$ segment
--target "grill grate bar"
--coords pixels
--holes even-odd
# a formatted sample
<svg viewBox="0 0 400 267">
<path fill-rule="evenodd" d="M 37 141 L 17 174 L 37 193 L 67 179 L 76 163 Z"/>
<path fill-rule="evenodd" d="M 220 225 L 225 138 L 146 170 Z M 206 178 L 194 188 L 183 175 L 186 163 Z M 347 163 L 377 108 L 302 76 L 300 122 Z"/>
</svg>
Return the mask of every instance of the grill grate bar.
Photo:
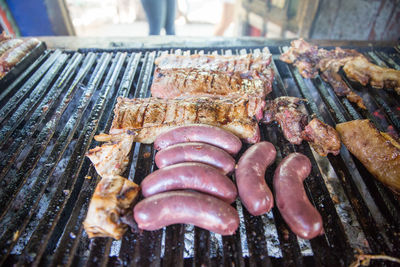
<svg viewBox="0 0 400 267">
<path fill-rule="evenodd" d="M 22 185 L 26 182 L 26 180 L 36 165 L 42 152 L 47 148 L 41 144 L 35 143 L 33 146 L 40 149 L 36 150 L 32 150 L 28 155 L 17 172 L 16 175 L 8 175 L 13 177 L 10 177 L 8 181 L 6 181 L 6 185 L 3 190 L 0 194 L 0 201 L 6 205 L 0 207 L 0 214 L 3 214 L 4 210 L 7 206 L 13 194 L 20 189 Z M 52 80 L 59 69 L 64 63 L 67 58 L 65 54 L 56 64 L 52 70 L 43 78 L 48 81 Z M 7 166 L 7 168 L 2 169 L 0 177 L 0 181 L 6 179 L 5 175 L 7 174 L 11 166 L 12 159 Z M 18 112 L 16 114 L 18 116 L 24 115 Z"/>
<path fill-rule="evenodd" d="M 10 251 L 9 251 L 15 243 L 14 239 L 12 244 L 7 244 L 9 247 L 8 251 L 4 252 L 4 248 L 6 240 L 10 241 L 9 237 L 14 235 L 16 233 L 21 234 L 25 227 L 30 217 L 25 218 L 24 214 L 29 211 L 31 217 L 33 210 L 22 210 L 22 208 L 18 214 L 11 214 L 10 216 L 19 215 L 12 219 L 16 221 L 11 221 L 11 225 L 7 227 L 7 229 L 2 235 L 0 239 L 4 241 L 0 247 L 0 251 L 3 261 L 5 255 L 2 253 L 6 253 L 7 256 Z M 41 153 L 49 142 L 54 133 L 56 125 L 60 118 L 56 116 L 48 122 L 39 135 L 30 153 L 35 155 L 31 156 L 37 158 L 41 155 L 36 155 L 37 152 Z M 28 169 L 30 163 L 26 160 L 23 164 L 19 173 L 19 176 L 15 177 L 18 179 L 13 183 L 25 183 L 33 169 Z M 67 136 L 71 128 L 76 128 L 75 124 L 76 120 L 71 117 L 69 126 L 70 127 L 66 126 L 66 132 L 60 136 Z M 5 199 L 5 203 L 11 200 L 11 197 Z M 72 132 L 69 138 L 72 138 L 73 134 Z M 28 166 L 24 169 L 23 167 L 24 165 Z M 33 201 L 33 199 L 29 199 L 28 201 Z M 22 225 L 19 224 L 25 220 Z M 11 196 L 12 191 L 8 194 Z M 28 204 L 25 208 L 29 208 Z M 27 157 L 29 160 L 29 155 Z M 26 165 L 25 162 L 28 162 Z"/>
<path fill-rule="evenodd" d="M 0 166 L 5 173 L 6 168 L 10 168 L 11 165 L 21 151 L 26 147 L 27 143 L 31 140 L 34 133 L 43 122 L 44 118 L 56 103 L 50 100 L 43 103 L 50 106 L 46 109 L 45 109 L 40 105 L 36 110 L 32 117 L 20 131 L 17 131 L 11 136 L 12 140 L 12 144 L 7 148 L 8 154 L 8 165 L 3 165 L 7 162 L 4 157 L 1 161 Z M 59 121 L 62 114 L 66 108 L 71 98 L 75 92 L 77 85 L 82 79 L 89 69 L 94 62 L 95 57 L 94 54 L 89 54 L 86 58 L 81 70 L 68 90 L 63 99 L 57 106 L 57 108 L 52 117 L 51 120 L 55 122 Z M 63 90 L 61 86 L 59 90 Z"/>
<path fill-rule="evenodd" d="M 99 98 L 100 100 L 92 110 L 89 122 L 82 132 L 78 140 L 75 145 L 74 151 L 69 159 L 68 164 L 57 186 L 45 213 L 41 218 L 39 224 L 30 239 L 22 254 L 28 256 L 33 253 L 36 257 L 20 257 L 24 264 L 33 263 L 37 263 L 46 248 L 43 244 L 51 245 L 53 242 L 47 242 L 54 230 L 56 224 L 60 218 L 61 212 L 72 194 L 72 185 L 76 183 L 78 173 L 83 163 L 82 155 L 87 147 L 88 143 L 87 139 L 94 137 L 88 132 L 97 126 L 98 120 L 95 120 L 95 116 L 101 114 L 102 110 L 102 105 L 105 101 L 104 95 L 108 92 L 108 87 L 101 90 Z M 81 120 L 84 112 L 88 106 L 95 89 L 99 83 L 111 58 L 111 54 L 103 54 L 89 83 L 86 90 L 82 96 L 79 106 L 66 124 L 66 131 L 73 135 Z M 73 125 L 71 130 L 67 129 Z"/>
<path fill-rule="evenodd" d="M 61 136 L 57 145 L 55 145 L 52 151 L 46 162 L 41 169 L 42 170 L 35 182 L 33 186 L 26 186 L 27 188 L 23 188 L 13 196 L 8 199 L 8 205 L 4 205 L 1 211 L 3 217 L 6 212 L 11 209 L 18 211 L 8 216 L 14 217 L 13 222 L 14 226 L 20 226 L 20 222 L 16 223 L 17 222 L 17 218 L 22 220 L 22 217 L 27 223 L 29 218 L 28 215 L 37 205 L 38 198 L 44 191 L 55 168 L 66 148 L 70 140 L 65 140 L 67 136 Z M 23 196 L 26 200 L 25 204 L 21 204 L 16 199 L 18 195 Z M 72 139 L 72 136 L 69 137 Z"/>
</svg>

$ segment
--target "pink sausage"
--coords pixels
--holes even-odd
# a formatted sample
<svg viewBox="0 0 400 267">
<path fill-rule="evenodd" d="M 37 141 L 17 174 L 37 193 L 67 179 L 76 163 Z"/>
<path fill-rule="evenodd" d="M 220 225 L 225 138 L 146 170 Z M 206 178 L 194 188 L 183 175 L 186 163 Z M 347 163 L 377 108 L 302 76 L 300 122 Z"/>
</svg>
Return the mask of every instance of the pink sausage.
<svg viewBox="0 0 400 267">
<path fill-rule="evenodd" d="M 225 151 L 221 149 L 214 146 L 203 143 L 184 143 L 180 144 L 176 144 L 168 147 L 158 152 L 155 156 L 155 162 L 158 168 L 164 168 L 164 167 L 178 163 L 187 162 L 198 162 L 207 164 L 215 167 L 223 171 L 224 174 L 227 174 L 233 171 L 235 167 L 235 160 Z"/>
<path fill-rule="evenodd" d="M 239 161 L 235 174 L 239 195 L 242 202 L 251 215 L 257 216 L 268 212 L 273 206 L 273 196 L 271 191 L 265 181 L 265 172 L 268 166 L 275 160 L 276 154 L 276 148 L 269 142 L 263 141 L 252 146 L 244 152 Z"/>
<path fill-rule="evenodd" d="M 311 239 L 323 233 L 323 225 L 321 216 L 316 209 L 310 202 L 307 197 L 303 184 L 304 179 L 308 176 L 311 170 L 311 162 L 305 155 L 298 153 L 292 153 L 283 159 L 276 169 L 273 182 L 277 206 L 285 221 L 293 232 L 300 237 L 304 239 Z"/>
<path fill-rule="evenodd" d="M 194 142 L 198 142 L 210 144 L 218 147 L 225 150 L 230 154 L 235 155 L 241 148 L 242 144 L 239 138 L 233 134 L 222 129 L 214 126 L 206 125 L 188 125 L 174 128 L 160 134 L 156 139 L 154 143 L 155 149 L 160 150 L 172 145 L 179 143 Z"/>
<path fill-rule="evenodd" d="M 152 195 L 167 191 L 182 189 L 190 189 L 195 190 L 209 194 L 221 199 L 231 204 L 235 199 L 237 195 L 237 191 L 233 182 L 219 170 L 211 166 L 200 163 L 186 162 L 188 163 L 181 163 L 169 166 L 158 170 L 150 174 L 142 181 L 141 186 L 143 196 L 148 197 Z"/>
<path fill-rule="evenodd" d="M 219 199 L 209 195 L 201 193 L 188 191 L 171 191 L 154 195 L 139 202 L 134 208 L 134 218 L 140 229 L 152 231 L 162 228 L 169 225 L 181 223 L 186 224 L 191 224 L 222 235 L 230 235 L 234 234 L 239 224 L 239 217 L 237 211 L 227 203 Z"/>
</svg>

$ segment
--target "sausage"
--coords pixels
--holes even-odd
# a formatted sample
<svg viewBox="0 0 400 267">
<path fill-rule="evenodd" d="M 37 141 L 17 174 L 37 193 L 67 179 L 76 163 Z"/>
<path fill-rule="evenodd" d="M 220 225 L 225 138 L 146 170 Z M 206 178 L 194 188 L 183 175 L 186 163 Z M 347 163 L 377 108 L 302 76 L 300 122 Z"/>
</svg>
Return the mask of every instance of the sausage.
<svg viewBox="0 0 400 267">
<path fill-rule="evenodd" d="M 298 153 L 292 153 L 285 157 L 278 166 L 275 172 L 273 182 L 277 206 L 285 221 L 293 232 L 300 237 L 304 239 L 311 239 L 323 233 L 323 226 L 321 216 L 315 208 L 310 202 L 307 197 L 303 185 L 303 181 L 309 174 L 311 170 L 311 162 L 305 155 Z"/>
<path fill-rule="evenodd" d="M 242 144 L 239 138 L 233 134 L 222 129 L 214 126 L 198 124 L 190 125 L 177 127 L 169 130 L 160 134 L 155 140 L 154 145 L 155 149 L 161 150 L 167 147 L 178 143 L 193 142 L 198 142 L 210 144 L 218 147 L 224 150 L 233 155 L 237 154 L 240 149 Z"/>
<path fill-rule="evenodd" d="M 146 197 L 162 192 L 181 189 L 191 189 L 210 194 L 223 200 L 231 204 L 235 199 L 237 195 L 237 191 L 233 182 L 219 170 L 211 166 L 200 163 L 181 163 L 173 165 L 157 170 L 146 177 L 141 183 L 142 195 Z"/>
<path fill-rule="evenodd" d="M 263 141 L 252 146 L 244 152 L 239 161 L 235 174 L 239 195 L 242 202 L 251 215 L 257 216 L 268 212 L 273 206 L 273 196 L 271 191 L 265 181 L 265 172 L 268 166 L 275 160 L 276 154 L 276 148 L 269 142 Z"/>
<path fill-rule="evenodd" d="M 192 143 L 188 143 L 176 144 L 168 147 L 158 152 L 155 156 L 155 162 L 158 168 L 164 168 L 164 167 L 178 163 L 187 162 L 198 162 L 208 164 L 222 170 L 225 175 L 233 171 L 235 166 L 235 160 L 225 151 L 221 149 L 211 145 L 203 143 Z"/>
<path fill-rule="evenodd" d="M 180 223 L 187 224 L 191 224 L 222 235 L 230 235 L 234 234 L 239 224 L 239 217 L 236 209 L 227 203 L 219 199 L 209 195 L 197 192 L 187 191 L 171 191 L 154 195 L 139 202 L 134 208 L 134 218 L 137 223 L 139 228 L 145 230 L 156 230 L 169 225 Z"/>
</svg>

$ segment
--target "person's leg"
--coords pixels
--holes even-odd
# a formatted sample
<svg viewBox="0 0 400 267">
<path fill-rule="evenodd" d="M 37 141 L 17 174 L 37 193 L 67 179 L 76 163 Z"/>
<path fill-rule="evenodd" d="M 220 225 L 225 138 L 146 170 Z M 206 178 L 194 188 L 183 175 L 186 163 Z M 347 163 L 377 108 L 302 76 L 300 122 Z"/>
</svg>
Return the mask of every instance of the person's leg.
<svg viewBox="0 0 400 267">
<path fill-rule="evenodd" d="M 145 11 L 146 15 L 149 25 L 149 35 L 159 35 L 165 20 L 165 0 L 141 0 L 143 7 Z"/>
<path fill-rule="evenodd" d="M 166 0 L 166 13 L 165 26 L 166 34 L 169 35 L 175 35 L 175 23 L 176 5 L 176 0 Z"/>
<path fill-rule="evenodd" d="M 233 22 L 235 9 L 235 4 L 230 1 L 228 1 L 223 3 L 223 6 L 221 19 L 214 31 L 214 36 L 223 36 L 226 30 L 230 25 Z"/>
</svg>

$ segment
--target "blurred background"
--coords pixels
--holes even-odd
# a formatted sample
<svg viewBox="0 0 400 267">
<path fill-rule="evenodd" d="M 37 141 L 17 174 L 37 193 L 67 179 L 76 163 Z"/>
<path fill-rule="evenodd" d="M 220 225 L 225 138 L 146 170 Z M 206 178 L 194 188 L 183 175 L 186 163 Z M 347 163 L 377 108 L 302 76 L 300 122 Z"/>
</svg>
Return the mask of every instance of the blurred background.
<svg viewBox="0 0 400 267">
<path fill-rule="evenodd" d="M 400 36 L 400 0 L 394 0 L 234 0 L 175 0 L 175 34 L 179 36 L 224 36 L 228 37 L 253 36 L 272 38 L 291 38 L 302 37 L 310 39 L 374 40 L 398 40 Z M 148 22 L 141 0 L 0 0 L 0 29 L 16 36 L 38 36 L 65 35 L 109 37 L 130 37 L 147 36 L 149 32 Z M 161 30 L 160 35 L 165 34 L 165 30 Z"/>
</svg>

